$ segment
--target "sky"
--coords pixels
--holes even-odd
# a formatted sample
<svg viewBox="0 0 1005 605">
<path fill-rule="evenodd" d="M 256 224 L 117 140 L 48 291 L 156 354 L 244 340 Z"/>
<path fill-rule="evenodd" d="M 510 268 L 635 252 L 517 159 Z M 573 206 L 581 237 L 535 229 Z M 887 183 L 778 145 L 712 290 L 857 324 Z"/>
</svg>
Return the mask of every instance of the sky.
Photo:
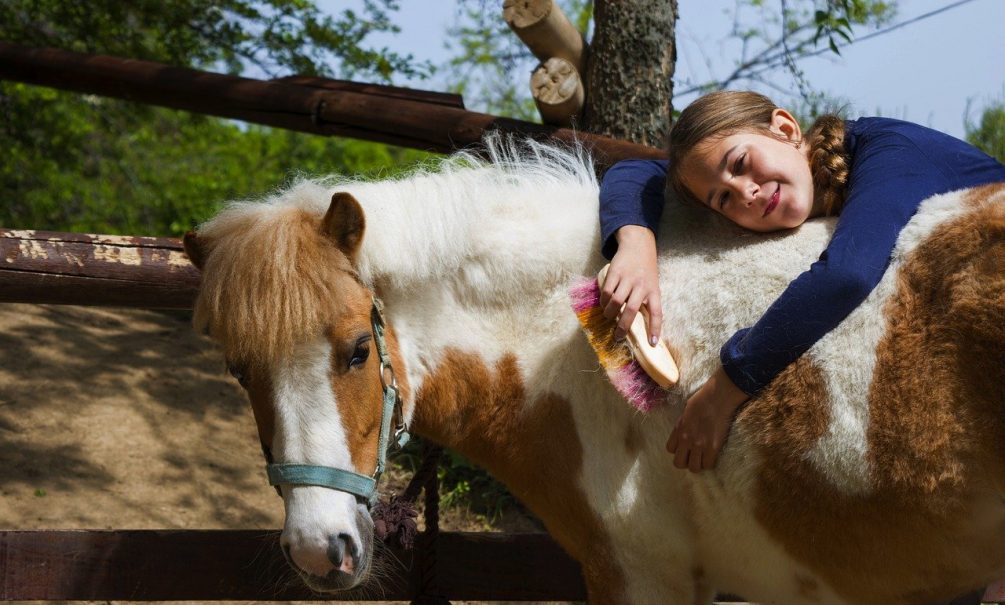
<svg viewBox="0 0 1005 605">
<path fill-rule="evenodd" d="M 842 49 L 840 57 L 827 53 L 798 62 L 811 86 L 843 101 L 846 116 L 881 115 L 911 120 L 962 138 L 968 102 L 971 122 L 979 119 L 980 109 L 994 102 L 1005 102 L 1005 0 L 968 0 L 959 6 L 871 39 L 863 40 Z M 738 43 L 726 41 L 732 23 L 727 13 L 735 0 L 679 0 L 679 19 L 677 25 L 678 62 L 675 88 L 681 91 L 689 80 L 702 81 L 729 73 L 739 53 Z M 392 18 L 401 28 L 400 34 L 372 40 L 399 52 L 413 54 L 416 59 L 444 63 L 452 54 L 444 45 L 447 28 L 455 21 L 458 10 L 455 0 L 400 0 L 400 9 Z M 953 4 L 960 0 L 899 0 L 894 25 Z M 787 98 L 777 89 L 796 90 L 796 83 L 786 71 L 771 75 L 777 88 L 757 88 L 784 106 L 795 102 L 792 97 Z M 434 90 L 445 88 L 446 74 L 439 74 L 432 80 L 413 82 L 397 80 L 398 84 Z M 330 11 L 359 5 L 359 0 L 325 0 L 318 3 Z M 694 96 L 675 98 L 674 104 L 679 110 Z M 502 1 L 487 0 L 486 7 L 501 6 Z M 864 28 L 857 33 L 860 38 L 871 31 Z"/>
</svg>

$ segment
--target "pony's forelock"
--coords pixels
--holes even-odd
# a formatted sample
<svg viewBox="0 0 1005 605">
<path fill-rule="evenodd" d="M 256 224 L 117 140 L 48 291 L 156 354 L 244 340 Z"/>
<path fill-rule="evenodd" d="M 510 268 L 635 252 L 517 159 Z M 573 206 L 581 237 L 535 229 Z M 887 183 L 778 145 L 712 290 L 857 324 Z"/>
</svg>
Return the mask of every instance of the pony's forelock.
<svg viewBox="0 0 1005 605">
<path fill-rule="evenodd" d="M 194 323 L 198 329 L 206 329 L 223 346 L 228 359 L 245 363 L 269 362 L 290 354 L 295 344 L 320 334 L 337 320 L 338 306 L 332 303 L 345 298 L 345 288 L 361 288 L 353 277 L 355 273 L 347 258 L 320 230 L 320 217 L 287 199 L 264 203 L 236 202 L 199 228 L 199 238 L 209 246 L 200 291 L 195 307 Z"/>
</svg>

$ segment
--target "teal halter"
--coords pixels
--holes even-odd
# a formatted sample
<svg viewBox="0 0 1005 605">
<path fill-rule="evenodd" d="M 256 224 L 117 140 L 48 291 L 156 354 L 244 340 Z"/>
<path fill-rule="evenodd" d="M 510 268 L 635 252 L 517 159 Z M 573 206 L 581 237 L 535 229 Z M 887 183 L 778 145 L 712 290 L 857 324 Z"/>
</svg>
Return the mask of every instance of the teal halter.
<svg viewBox="0 0 1005 605">
<path fill-rule="evenodd" d="M 283 484 L 321 486 L 353 494 L 366 500 L 372 505 L 377 499 L 377 483 L 385 469 L 388 452 L 403 447 L 410 438 L 403 414 L 401 397 L 385 339 L 385 324 L 379 301 L 374 297 L 371 313 L 371 324 L 380 364 L 380 376 L 383 392 L 382 419 L 378 447 L 377 467 L 373 475 L 369 476 L 337 468 L 305 464 L 267 464 L 266 469 L 270 485 L 278 486 Z M 397 416 L 392 442 L 391 422 Z"/>
</svg>

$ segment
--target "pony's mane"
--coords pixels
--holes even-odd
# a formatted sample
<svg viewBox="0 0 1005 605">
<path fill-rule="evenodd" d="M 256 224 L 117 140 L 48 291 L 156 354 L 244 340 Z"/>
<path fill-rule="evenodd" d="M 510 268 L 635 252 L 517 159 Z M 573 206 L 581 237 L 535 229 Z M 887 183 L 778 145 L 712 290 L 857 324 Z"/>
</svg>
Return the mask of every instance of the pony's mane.
<svg viewBox="0 0 1005 605">
<path fill-rule="evenodd" d="M 571 200 L 593 231 L 596 213 L 582 207 L 581 196 L 596 198 L 597 181 L 590 155 L 580 146 L 556 146 L 491 134 L 484 141 L 483 155 L 464 151 L 417 168 L 398 178 L 376 181 L 340 176 L 301 180 L 261 201 L 235 201 L 197 230 L 208 252 L 195 312 L 196 327 L 205 328 L 222 343 L 229 358 L 247 360 L 274 359 L 289 353 L 293 344 L 331 324 L 338 292 L 352 275 L 372 286 L 377 273 L 401 283 L 449 274 L 463 262 L 481 254 L 494 259 L 507 257 L 499 243 L 512 241 L 512 232 L 493 238 L 494 221 L 487 219 L 490 207 L 503 208 L 502 214 L 533 233 L 542 255 L 554 255 L 555 238 L 540 242 L 540 230 L 520 223 L 529 221 L 525 208 L 548 213 L 551 231 L 565 231 L 589 248 L 595 242 L 576 233 L 560 200 Z M 362 250 L 352 265 L 320 230 L 320 221 L 335 191 L 348 191 L 363 204 L 367 225 Z M 526 263 L 528 271 L 541 267 L 542 263 Z M 513 247 L 528 248 L 528 242 L 512 242 Z"/>
<path fill-rule="evenodd" d="M 588 248 L 594 245 L 592 232 L 597 230 L 595 206 L 599 186 L 591 156 L 580 146 L 548 144 L 491 133 L 483 142 L 483 154 L 461 152 L 420 167 L 397 179 L 367 182 L 336 177 L 313 183 L 300 183 L 301 187 L 319 187 L 312 196 L 327 201 L 336 189 L 350 192 L 361 202 L 367 214 L 367 233 L 356 267 L 367 284 L 383 278 L 399 286 L 426 282 L 432 278 L 455 274 L 457 269 L 477 258 L 505 259 L 509 250 L 536 250 L 553 264 L 563 245 L 561 239 L 581 241 Z M 586 219 L 582 226 L 571 219 L 574 213 Z M 556 239 L 542 238 L 545 233 Z M 520 268 L 512 265 L 508 272 Z"/>
</svg>

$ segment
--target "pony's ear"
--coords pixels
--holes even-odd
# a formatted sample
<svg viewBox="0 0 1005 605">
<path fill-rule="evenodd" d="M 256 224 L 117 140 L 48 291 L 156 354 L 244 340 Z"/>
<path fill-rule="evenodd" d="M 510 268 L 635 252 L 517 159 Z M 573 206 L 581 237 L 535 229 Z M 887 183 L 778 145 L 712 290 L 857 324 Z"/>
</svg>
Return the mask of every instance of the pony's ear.
<svg viewBox="0 0 1005 605">
<path fill-rule="evenodd" d="M 350 260 L 354 260 L 362 242 L 365 229 L 365 223 L 364 212 L 358 201 L 350 194 L 346 192 L 338 192 L 333 194 L 330 206 L 322 221 L 322 232 L 333 240 L 342 251 Z"/>
<path fill-rule="evenodd" d="M 197 234 L 193 229 L 185 233 L 183 239 L 183 246 L 186 254 L 195 267 L 201 271 L 205 264 L 205 256 L 206 252 L 204 249 L 203 242 L 199 240 Z"/>
</svg>

